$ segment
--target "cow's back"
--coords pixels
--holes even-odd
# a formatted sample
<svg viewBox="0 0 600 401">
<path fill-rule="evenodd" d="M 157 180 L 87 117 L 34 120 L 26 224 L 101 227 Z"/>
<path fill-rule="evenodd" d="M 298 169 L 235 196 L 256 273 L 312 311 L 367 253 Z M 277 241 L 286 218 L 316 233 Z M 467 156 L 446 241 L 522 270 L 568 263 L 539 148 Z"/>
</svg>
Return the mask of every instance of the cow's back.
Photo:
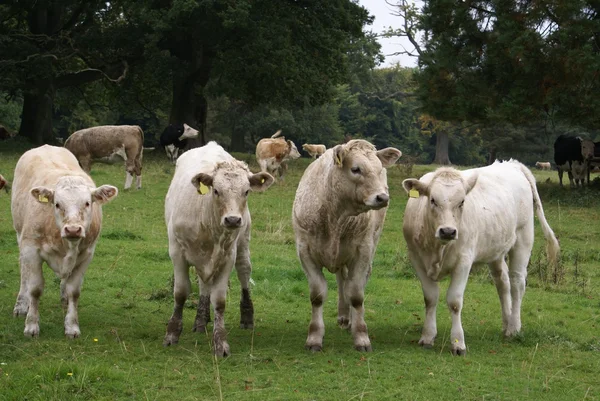
<svg viewBox="0 0 600 401">
<path fill-rule="evenodd" d="M 258 142 L 256 150 L 256 156 L 257 160 L 263 160 L 269 158 L 276 158 L 279 162 L 283 159 L 288 151 L 288 145 L 284 138 L 263 138 Z"/>
<path fill-rule="evenodd" d="M 72 152 L 76 157 L 88 156 L 94 159 L 98 159 L 106 157 L 112 154 L 116 149 L 124 147 L 136 150 L 135 154 L 139 154 L 142 152 L 144 139 L 143 132 L 139 126 L 121 125 L 117 126 L 102 126 L 87 128 L 74 132 L 67 140 L 64 146 Z"/>
</svg>

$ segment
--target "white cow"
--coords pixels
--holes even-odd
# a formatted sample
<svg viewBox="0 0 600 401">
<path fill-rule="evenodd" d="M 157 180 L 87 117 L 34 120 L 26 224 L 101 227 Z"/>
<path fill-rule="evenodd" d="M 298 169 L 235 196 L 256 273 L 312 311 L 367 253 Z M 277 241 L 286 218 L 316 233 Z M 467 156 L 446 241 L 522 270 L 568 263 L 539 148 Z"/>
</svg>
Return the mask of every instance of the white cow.
<svg viewBox="0 0 600 401">
<path fill-rule="evenodd" d="M 67 312 L 65 318 L 65 335 L 70 338 L 78 337 L 80 333 L 77 306 L 84 274 L 92 259 L 101 228 L 102 218 L 101 205 L 115 198 L 118 192 L 116 187 L 108 185 L 97 187 L 89 176 L 83 171 L 74 155 L 64 148 L 45 145 L 28 151 L 22 155 L 16 165 L 12 190 L 11 209 L 20 252 L 21 285 L 13 313 L 16 316 L 26 315 L 24 335 L 39 336 L 39 316 L 38 307 L 44 284 L 42 265 L 45 261 L 61 280 L 61 301 Z"/>
<path fill-rule="evenodd" d="M 475 263 L 488 263 L 501 301 L 504 336 L 512 336 L 521 330 L 521 304 L 524 293 L 527 268 L 534 240 L 534 212 L 538 218 L 547 243 L 547 253 L 550 264 L 558 263 L 559 244 L 545 217 L 533 174 L 521 163 L 512 160 L 504 163 L 497 162 L 486 167 L 462 171 L 445 167 L 425 175 L 420 179 L 404 179 L 403 186 L 410 196 L 405 210 L 403 230 L 411 262 L 421 282 L 425 300 L 426 316 L 419 344 L 425 347 L 432 347 L 437 333 L 436 322 L 436 310 L 439 294 L 438 281 L 448 275 L 452 278 L 447 293 L 447 303 L 452 317 L 451 348 L 453 354 L 460 355 L 466 353 L 466 348 L 461 320 L 464 293 L 471 267 Z"/>
<path fill-rule="evenodd" d="M 371 345 L 364 319 L 364 289 L 372 267 L 372 261 L 382 229 L 389 200 L 386 168 L 394 164 L 401 155 L 400 150 L 389 148 L 377 151 L 373 145 L 363 140 L 353 140 L 328 150 L 306 169 L 297 190 L 292 213 L 298 255 L 308 280 L 312 307 L 312 315 L 305 347 L 312 351 L 321 351 L 325 329 L 323 318 L 323 304 L 326 298 L 327 286 L 323 272 L 324 267 L 336 275 L 338 286 L 338 324 L 344 328 L 351 328 L 355 348 L 360 351 L 372 351 Z"/>
<path fill-rule="evenodd" d="M 241 328 L 253 328 L 253 310 L 248 287 L 251 271 L 249 245 L 251 221 L 246 198 L 251 191 L 264 191 L 274 182 L 273 177 L 267 173 L 252 174 L 245 163 L 235 159 L 214 141 L 205 146 L 189 150 L 177 159 L 176 170 L 166 197 L 165 213 L 169 242 L 169 252 L 174 268 L 174 310 L 169 322 L 163 344 L 167 346 L 178 342 L 182 329 L 182 310 L 191 288 L 188 267 L 194 265 L 199 278 L 200 296 L 194 331 L 205 331 L 210 300 L 215 312 L 213 334 L 215 354 L 219 356 L 230 355 L 224 323 L 224 312 L 228 282 L 234 263 L 242 286 L 241 315 Z"/>
</svg>

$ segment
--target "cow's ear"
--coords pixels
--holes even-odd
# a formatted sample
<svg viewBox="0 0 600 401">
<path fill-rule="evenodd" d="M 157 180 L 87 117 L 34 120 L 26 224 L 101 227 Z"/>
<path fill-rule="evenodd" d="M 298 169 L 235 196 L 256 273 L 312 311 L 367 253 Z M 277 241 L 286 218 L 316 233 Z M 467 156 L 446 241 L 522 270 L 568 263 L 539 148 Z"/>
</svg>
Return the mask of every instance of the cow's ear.
<svg viewBox="0 0 600 401">
<path fill-rule="evenodd" d="M 467 194 L 473 189 L 476 184 L 478 177 L 478 173 L 474 173 L 470 175 L 470 176 L 465 182 L 465 191 Z"/>
<path fill-rule="evenodd" d="M 208 188 L 213 185 L 213 178 L 210 174 L 200 173 L 192 178 L 191 183 L 196 187 L 199 194 L 204 195 L 208 193 Z"/>
<path fill-rule="evenodd" d="M 52 204 L 54 200 L 54 191 L 51 189 L 46 187 L 40 186 L 41 187 L 36 187 L 32 188 L 30 192 L 31 194 L 38 202 L 43 203 L 48 203 Z"/>
<path fill-rule="evenodd" d="M 274 178 L 270 174 L 265 172 L 253 174 L 249 175 L 249 180 L 251 187 L 252 191 L 260 192 L 264 191 L 270 187 L 274 183 Z"/>
<path fill-rule="evenodd" d="M 429 187 L 425 184 L 417 179 L 409 178 L 411 179 L 405 179 L 402 183 L 403 187 L 410 197 L 414 197 L 427 196 L 429 195 Z"/>
<path fill-rule="evenodd" d="M 384 168 L 387 168 L 395 164 L 398 159 L 402 156 L 402 152 L 395 148 L 389 147 L 384 149 L 377 151 L 377 156 L 380 160 Z"/>
<path fill-rule="evenodd" d="M 103 185 L 97 188 L 96 188 L 91 191 L 93 201 L 101 205 L 109 202 L 113 200 L 118 194 L 118 190 L 116 187 L 109 185 Z"/>
<path fill-rule="evenodd" d="M 342 167 L 344 158 L 346 153 L 344 146 L 345 145 L 336 145 L 333 149 L 333 155 L 335 164 L 339 167 Z"/>
</svg>

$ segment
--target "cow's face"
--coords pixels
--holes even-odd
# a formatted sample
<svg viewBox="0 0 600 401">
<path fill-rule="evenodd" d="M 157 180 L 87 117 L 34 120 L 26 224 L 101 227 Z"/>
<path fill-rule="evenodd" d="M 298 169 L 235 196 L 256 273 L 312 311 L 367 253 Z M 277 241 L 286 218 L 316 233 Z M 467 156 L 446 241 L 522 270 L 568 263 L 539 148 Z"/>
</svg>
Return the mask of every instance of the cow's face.
<svg viewBox="0 0 600 401">
<path fill-rule="evenodd" d="M 165 146 L 165 151 L 168 158 L 170 162 L 174 164 L 176 163 L 176 159 L 178 158 L 179 148 L 173 144 L 171 144 Z"/>
<path fill-rule="evenodd" d="M 67 176 L 59 179 L 54 189 L 40 186 L 32 188 L 30 192 L 33 197 L 39 202 L 45 204 L 53 209 L 57 227 L 59 228 L 61 237 L 69 241 L 78 241 L 85 237 L 91 223 L 93 202 L 101 205 L 110 201 L 117 196 L 118 192 L 116 187 L 108 185 L 104 185 L 97 188 L 90 188 L 81 177 Z"/>
<path fill-rule="evenodd" d="M 386 207 L 389 202 L 389 193 L 387 183 L 387 175 L 386 168 L 394 164 L 402 154 L 399 150 L 392 148 L 386 148 L 377 152 L 374 146 L 366 141 L 355 140 L 343 145 L 338 145 L 333 148 L 333 155 L 336 168 L 340 169 L 341 175 L 338 180 L 337 184 L 340 188 L 333 188 L 333 190 L 344 193 L 344 198 L 348 198 L 354 205 L 359 212 Z"/>
<path fill-rule="evenodd" d="M 253 174 L 249 171 L 245 163 L 235 160 L 226 162 L 219 163 L 212 174 L 200 173 L 193 177 L 192 184 L 197 188 L 198 192 L 201 196 L 208 196 L 212 198 L 215 211 L 218 216 L 221 225 L 226 228 L 235 229 L 240 227 L 247 223 L 243 220 L 247 206 L 247 197 L 251 191 L 262 192 L 272 185 L 274 181 L 273 177 L 269 174 L 264 172 Z"/>
<path fill-rule="evenodd" d="M 408 192 L 410 197 L 426 197 L 428 202 L 426 215 L 427 221 L 431 226 L 435 228 L 435 237 L 444 244 L 457 239 L 459 235 L 459 224 L 461 220 L 466 197 L 476 183 L 478 175 L 474 173 L 465 180 L 457 169 L 443 168 L 435 172 L 433 179 L 427 184 L 415 179 L 407 179 L 403 181 L 403 187 Z"/>
<path fill-rule="evenodd" d="M 184 123 L 183 125 L 183 129 L 180 136 L 179 135 L 178 140 L 182 141 L 186 139 L 197 138 L 199 134 L 199 132 L 195 129 Z"/>
<path fill-rule="evenodd" d="M 284 159 L 289 159 L 293 160 L 299 158 L 300 156 L 300 154 L 296 146 L 293 141 L 289 140 L 286 142 L 288 142 L 290 149 L 289 155 Z"/>
</svg>

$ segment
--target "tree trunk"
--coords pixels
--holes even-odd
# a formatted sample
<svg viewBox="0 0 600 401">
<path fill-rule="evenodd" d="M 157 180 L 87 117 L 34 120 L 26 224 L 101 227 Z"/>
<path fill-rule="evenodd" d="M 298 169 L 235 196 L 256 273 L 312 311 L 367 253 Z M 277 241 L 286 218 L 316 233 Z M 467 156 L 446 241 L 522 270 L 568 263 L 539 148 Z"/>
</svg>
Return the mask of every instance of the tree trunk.
<svg viewBox="0 0 600 401">
<path fill-rule="evenodd" d="M 434 164 L 447 165 L 451 164 L 449 157 L 449 137 L 448 133 L 444 131 L 445 132 L 440 132 L 436 133 L 436 153 L 435 157 Z"/>
<path fill-rule="evenodd" d="M 51 83 L 38 86 L 39 90 L 34 93 L 26 93 L 24 97 L 19 135 L 27 138 L 35 145 L 41 145 L 47 143 L 52 143 L 54 139 L 52 128 L 52 114 L 55 91 Z"/>
<path fill-rule="evenodd" d="M 489 165 L 493 164 L 497 157 L 497 148 L 495 147 L 491 147 L 489 151 L 488 164 Z"/>
<path fill-rule="evenodd" d="M 235 127 L 232 131 L 231 136 L 231 151 L 240 152 L 245 152 L 245 133 L 243 129 L 235 129 Z"/>
</svg>

